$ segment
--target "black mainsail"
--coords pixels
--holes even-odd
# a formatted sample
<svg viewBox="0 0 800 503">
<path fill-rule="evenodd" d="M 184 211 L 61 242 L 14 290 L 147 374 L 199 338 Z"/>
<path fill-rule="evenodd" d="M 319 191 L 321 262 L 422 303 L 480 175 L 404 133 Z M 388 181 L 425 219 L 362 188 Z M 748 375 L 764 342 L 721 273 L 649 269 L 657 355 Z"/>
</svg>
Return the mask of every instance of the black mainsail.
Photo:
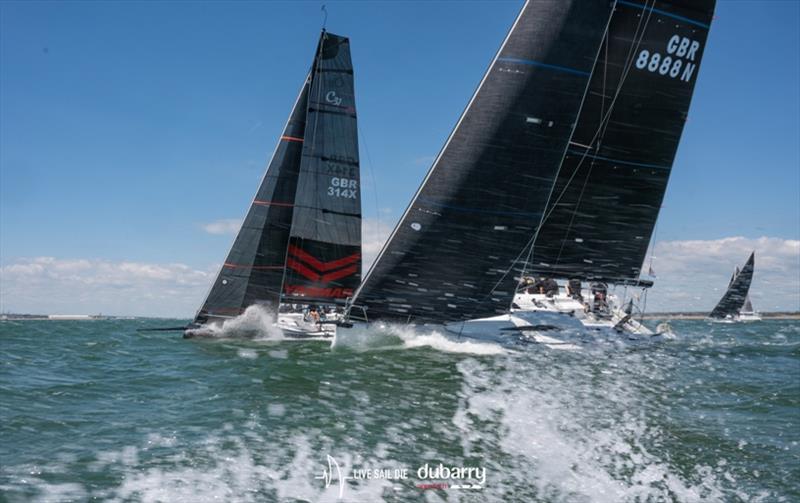
<svg viewBox="0 0 800 503">
<path fill-rule="evenodd" d="M 324 300 L 350 293 L 360 278 L 360 191 L 358 185 L 357 137 L 353 90 L 353 73 L 348 39 L 323 31 L 310 72 L 296 101 L 264 177 L 229 253 L 195 319 L 195 323 L 202 324 L 214 319 L 236 316 L 253 304 L 267 305 L 275 314 L 299 266 L 336 274 L 335 278 L 324 274 L 304 279 L 303 288 L 341 288 L 337 295 L 317 295 Z M 327 194 L 327 187 L 337 187 L 347 178 L 348 198 Z M 343 257 L 354 257 L 358 260 L 348 259 L 349 269 L 331 268 Z"/>
<path fill-rule="evenodd" d="M 612 4 L 605 0 L 543 1 L 527 1 L 461 117 L 419 189 L 355 296 L 353 317 L 363 309 L 368 319 L 389 319 L 426 322 L 443 322 L 490 316 L 508 311 L 525 254 L 540 220 L 572 132 L 611 13 Z"/>
<path fill-rule="evenodd" d="M 665 0 L 638 2 L 618 0 L 594 67 L 587 95 L 556 182 L 546 214 L 534 245 L 528 270 L 538 275 L 603 281 L 620 284 L 641 284 L 640 271 L 649 245 L 688 112 L 714 10 L 715 0 Z"/>
<path fill-rule="evenodd" d="M 753 276 L 754 268 L 754 253 L 753 251 L 741 270 L 734 276 L 722 298 L 709 315 L 710 318 L 723 319 L 727 317 L 734 317 L 738 315 L 748 301 L 748 295 Z M 752 306 L 750 306 L 748 311 L 752 311 Z"/>
<path fill-rule="evenodd" d="M 284 292 L 288 298 L 306 297 L 322 301 L 344 300 L 352 296 L 361 279 L 361 211 L 359 165 L 353 75 L 348 38 L 328 34 L 320 48 L 309 96 L 309 104 L 306 122 L 307 133 L 303 149 L 284 282 Z"/>
</svg>

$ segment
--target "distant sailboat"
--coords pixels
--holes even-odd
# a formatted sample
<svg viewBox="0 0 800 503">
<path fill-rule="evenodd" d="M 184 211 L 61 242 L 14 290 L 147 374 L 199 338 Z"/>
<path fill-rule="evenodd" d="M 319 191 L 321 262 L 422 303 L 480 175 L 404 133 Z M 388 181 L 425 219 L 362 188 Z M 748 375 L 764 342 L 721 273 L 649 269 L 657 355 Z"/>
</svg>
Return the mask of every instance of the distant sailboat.
<svg viewBox="0 0 800 503">
<path fill-rule="evenodd" d="M 754 251 L 741 270 L 737 267 L 730 281 L 727 289 L 723 296 L 709 315 L 712 320 L 729 321 L 759 321 L 761 318 L 754 310 L 751 302 L 749 298 L 749 291 L 753 276 L 754 270 Z"/>
<path fill-rule="evenodd" d="M 510 311 L 520 278 L 526 270 L 532 243 L 537 243 L 533 255 L 538 265 L 538 251 L 570 260 L 548 260 L 566 278 L 581 276 L 590 279 L 640 284 L 639 270 L 663 193 L 686 116 L 714 4 L 712 0 L 692 3 L 678 0 L 651 3 L 566 1 L 527 1 L 441 152 L 350 304 L 350 319 L 442 324 L 461 335 L 482 334 L 488 329 L 505 333 L 501 339 L 535 326 L 521 313 Z M 602 213 L 618 205 L 626 206 L 627 216 L 615 211 L 613 219 Z M 588 192 L 584 190 L 594 169 L 597 173 Z M 563 236 L 577 225 L 582 234 Z M 579 206 L 584 192 L 591 207 Z M 584 182 L 572 186 L 569 179 L 578 176 Z M 586 245 L 574 250 L 567 242 Z"/>
<path fill-rule="evenodd" d="M 203 335 L 210 328 L 243 313 L 249 306 L 260 305 L 275 317 L 279 328 L 290 335 L 331 335 L 333 326 L 304 322 L 300 313 L 279 312 L 280 304 L 328 305 L 341 304 L 352 295 L 361 278 L 361 217 L 359 163 L 353 77 L 349 40 L 323 30 L 310 72 L 296 101 L 264 177 L 232 247 L 194 321 L 185 334 L 189 336 Z"/>
</svg>

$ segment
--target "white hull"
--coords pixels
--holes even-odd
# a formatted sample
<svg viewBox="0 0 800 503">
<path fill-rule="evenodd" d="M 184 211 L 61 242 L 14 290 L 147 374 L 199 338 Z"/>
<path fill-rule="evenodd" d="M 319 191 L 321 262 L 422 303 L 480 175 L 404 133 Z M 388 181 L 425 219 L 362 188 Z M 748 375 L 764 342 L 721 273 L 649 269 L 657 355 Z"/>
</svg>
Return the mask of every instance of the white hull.
<svg viewBox="0 0 800 503">
<path fill-rule="evenodd" d="M 649 337 L 655 335 L 650 329 L 626 314 L 618 304 L 617 300 L 612 294 L 608 298 L 608 309 L 603 313 L 596 313 L 589 311 L 582 302 L 565 294 L 560 294 L 549 297 L 543 294 L 535 294 L 519 293 L 515 296 L 514 303 L 516 307 L 512 312 L 549 313 L 557 314 L 578 320 L 587 329 L 597 331 L 608 331 L 610 335 L 614 333 L 620 333 L 630 336 L 640 336 Z"/>
<path fill-rule="evenodd" d="M 735 323 L 746 323 L 751 322 L 762 321 L 762 317 L 758 313 L 752 312 L 754 313 L 741 313 L 736 316 L 730 316 L 723 318 L 708 318 L 708 320 L 714 323 L 732 324 Z"/>
<path fill-rule="evenodd" d="M 209 324 L 187 329 L 184 333 L 184 338 L 260 338 L 264 337 L 291 340 L 303 340 L 316 339 L 329 340 L 334 337 L 337 326 L 333 323 L 317 323 L 306 321 L 302 313 L 280 313 L 277 322 L 273 322 L 266 326 L 262 324 L 251 324 L 245 323 L 234 326 L 229 326 L 225 324 L 228 320 L 222 322 L 216 321 Z"/>
</svg>

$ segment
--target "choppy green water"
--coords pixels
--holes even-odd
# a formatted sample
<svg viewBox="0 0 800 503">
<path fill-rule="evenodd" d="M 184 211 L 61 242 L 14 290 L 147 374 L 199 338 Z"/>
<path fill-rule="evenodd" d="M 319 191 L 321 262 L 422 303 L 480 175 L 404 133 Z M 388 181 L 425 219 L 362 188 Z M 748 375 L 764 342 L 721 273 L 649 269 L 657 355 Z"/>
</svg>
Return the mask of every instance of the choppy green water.
<svg viewBox="0 0 800 503">
<path fill-rule="evenodd" d="M 136 333 L 136 328 L 163 325 L 165 321 L 122 321 L 0 322 L 0 499 L 60 501 L 336 501 L 340 490 L 335 472 L 329 488 L 321 477 L 331 455 L 346 475 L 363 468 L 408 469 L 408 480 L 349 480 L 343 487 L 343 501 L 799 501 L 800 491 L 800 323 L 768 321 L 744 325 L 714 325 L 704 322 L 673 322 L 678 338 L 649 348 L 589 348 L 574 353 L 534 346 L 518 354 L 490 345 L 454 343 L 424 330 L 346 341 L 332 350 L 327 342 L 247 341 L 187 341 L 171 333 Z M 416 470 L 426 464 L 486 468 L 484 489 L 420 489 Z"/>
</svg>

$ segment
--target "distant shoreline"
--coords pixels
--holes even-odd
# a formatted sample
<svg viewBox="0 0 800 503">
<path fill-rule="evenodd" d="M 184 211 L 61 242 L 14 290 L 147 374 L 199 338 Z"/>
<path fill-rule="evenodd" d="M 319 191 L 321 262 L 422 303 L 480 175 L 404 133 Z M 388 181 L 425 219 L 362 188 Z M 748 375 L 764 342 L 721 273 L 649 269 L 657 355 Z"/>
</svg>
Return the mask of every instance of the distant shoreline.
<svg viewBox="0 0 800 503">
<path fill-rule="evenodd" d="M 708 313 L 702 312 L 666 312 L 664 313 L 648 313 L 643 316 L 644 319 L 649 320 L 665 319 L 672 320 L 702 320 L 708 318 Z M 759 312 L 758 314 L 765 320 L 800 320 L 800 312 Z"/>
<path fill-rule="evenodd" d="M 0 315 L 0 321 L 79 321 L 98 320 L 141 319 L 145 320 L 150 319 L 185 319 L 178 317 L 174 318 L 134 316 L 92 315 L 54 315 L 32 314 L 9 313 Z M 643 314 L 642 318 L 646 320 L 703 320 L 708 317 L 708 313 L 702 312 L 655 312 Z M 800 320 L 800 312 L 760 312 L 759 315 L 766 320 Z"/>
</svg>

